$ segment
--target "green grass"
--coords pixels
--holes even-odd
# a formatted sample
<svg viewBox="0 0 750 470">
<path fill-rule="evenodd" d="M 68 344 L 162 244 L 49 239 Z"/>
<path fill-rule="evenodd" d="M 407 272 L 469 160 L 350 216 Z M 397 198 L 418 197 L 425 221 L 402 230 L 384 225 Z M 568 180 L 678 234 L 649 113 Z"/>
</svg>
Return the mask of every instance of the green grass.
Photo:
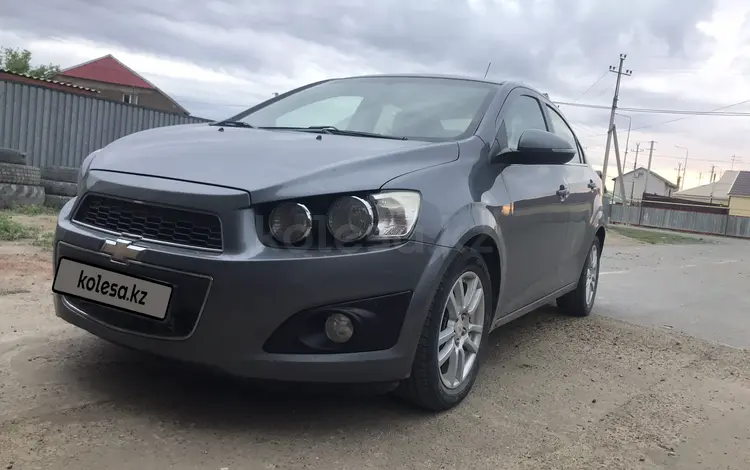
<svg viewBox="0 0 750 470">
<path fill-rule="evenodd" d="M 38 231 L 31 227 L 26 226 L 13 220 L 8 213 L 0 212 L 0 241 L 16 241 L 35 237 Z"/>
<path fill-rule="evenodd" d="M 612 231 L 641 242 L 649 244 L 692 244 L 711 243 L 710 241 L 699 236 L 685 236 L 673 233 L 667 233 L 630 227 L 616 225 L 610 227 Z"/>
<path fill-rule="evenodd" d="M 23 206 L 18 206 L 10 208 L 5 211 L 14 214 L 31 216 L 46 215 L 55 215 L 59 213 L 59 210 L 54 208 L 42 205 L 27 205 Z"/>
<path fill-rule="evenodd" d="M 36 227 L 30 227 L 12 219 L 12 215 L 31 215 L 29 216 L 52 214 L 56 213 L 40 206 L 26 206 L 22 210 L 16 209 L 0 211 L 0 241 L 28 241 L 33 245 L 49 250 L 53 248 L 54 233 L 42 230 Z"/>
</svg>

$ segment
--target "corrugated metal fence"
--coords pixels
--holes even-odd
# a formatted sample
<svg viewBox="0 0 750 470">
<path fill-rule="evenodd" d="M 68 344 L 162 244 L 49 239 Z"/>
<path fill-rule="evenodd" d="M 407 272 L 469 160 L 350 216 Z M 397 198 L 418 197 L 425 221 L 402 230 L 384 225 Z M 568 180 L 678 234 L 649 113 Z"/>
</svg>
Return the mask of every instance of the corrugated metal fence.
<svg viewBox="0 0 750 470">
<path fill-rule="evenodd" d="M 737 237 L 750 238 L 750 217 L 731 216 L 723 214 L 715 214 L 636 206 L 612 205 L 609 217 L 609 222 L 622 223 L 657 228 L 687 231 L 706 234 L 732 236 Z"/>
<path fill-rule="evenodd" d="M 4 81 L 0 81 L 0 147 L 18 149 L 27 154 L 27 164 L 35 166 L 58 166 L 77 167 L 88 154 L 123 136 L 142 130 L 164 126 L 205 122 L 205 119 L 161 112 L 104 99 L 57 91 L 46 88 Z"/>
</svg>

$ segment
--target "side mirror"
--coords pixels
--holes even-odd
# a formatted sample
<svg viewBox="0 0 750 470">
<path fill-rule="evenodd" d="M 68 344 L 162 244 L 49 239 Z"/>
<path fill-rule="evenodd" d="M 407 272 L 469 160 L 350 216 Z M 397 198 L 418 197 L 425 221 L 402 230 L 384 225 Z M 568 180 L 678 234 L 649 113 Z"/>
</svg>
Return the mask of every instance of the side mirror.
<svg viewBox="0 0 750 470">
<path fill-rule="evenodd" d="M 541 130 L 531 129 L 523 132 L 520 137 L 517 150 L 505 149 L 500 152 L 491 159 L 491 163 L 520 164 L 532 165 L 535 164 L 565 164 L 572 160 L 576 154 L 576 149 L 565 139 L 551 132 Z"/>
</svg>

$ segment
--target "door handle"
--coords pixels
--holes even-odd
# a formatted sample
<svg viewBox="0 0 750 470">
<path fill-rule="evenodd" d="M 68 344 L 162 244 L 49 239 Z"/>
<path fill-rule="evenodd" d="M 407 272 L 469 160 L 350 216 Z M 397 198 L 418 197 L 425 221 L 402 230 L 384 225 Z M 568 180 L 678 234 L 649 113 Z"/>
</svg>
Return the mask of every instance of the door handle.
<svg viewBox="0 0 750 470">
<path fill-rule="evenodd" d="M 559 188 L 556 192 L 557 196 L 560 198 L 561 202 L 565 200 L 569 195 L 570 194 L 570 190 L 566 186 L 561 184 Z"/>
<path fill-rule="evenodd" d="M 590 180 L 590 182 L 588 184 L 588 188 L 594 191 L 598 190 L 598 187 L 596 183 L 592 180 Z"/>
</svg>

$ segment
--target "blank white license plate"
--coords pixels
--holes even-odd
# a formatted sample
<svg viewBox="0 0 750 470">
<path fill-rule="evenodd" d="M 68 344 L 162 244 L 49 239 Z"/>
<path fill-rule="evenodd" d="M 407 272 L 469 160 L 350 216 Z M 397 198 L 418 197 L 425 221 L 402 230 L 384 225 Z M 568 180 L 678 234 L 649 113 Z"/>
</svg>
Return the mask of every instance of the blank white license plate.
<svg viewBox="0 0 750 470">
<path fill-rule="evenodd" d="M 172 292 L 172 287 L 162 284 L 144 280 L 136 277 L 124 275 L 64 258 L 60 262 L 52 288 L 55 293 L 75 296 L 110 306 L 160 319 L 166 316 Z"/>
</svg>

